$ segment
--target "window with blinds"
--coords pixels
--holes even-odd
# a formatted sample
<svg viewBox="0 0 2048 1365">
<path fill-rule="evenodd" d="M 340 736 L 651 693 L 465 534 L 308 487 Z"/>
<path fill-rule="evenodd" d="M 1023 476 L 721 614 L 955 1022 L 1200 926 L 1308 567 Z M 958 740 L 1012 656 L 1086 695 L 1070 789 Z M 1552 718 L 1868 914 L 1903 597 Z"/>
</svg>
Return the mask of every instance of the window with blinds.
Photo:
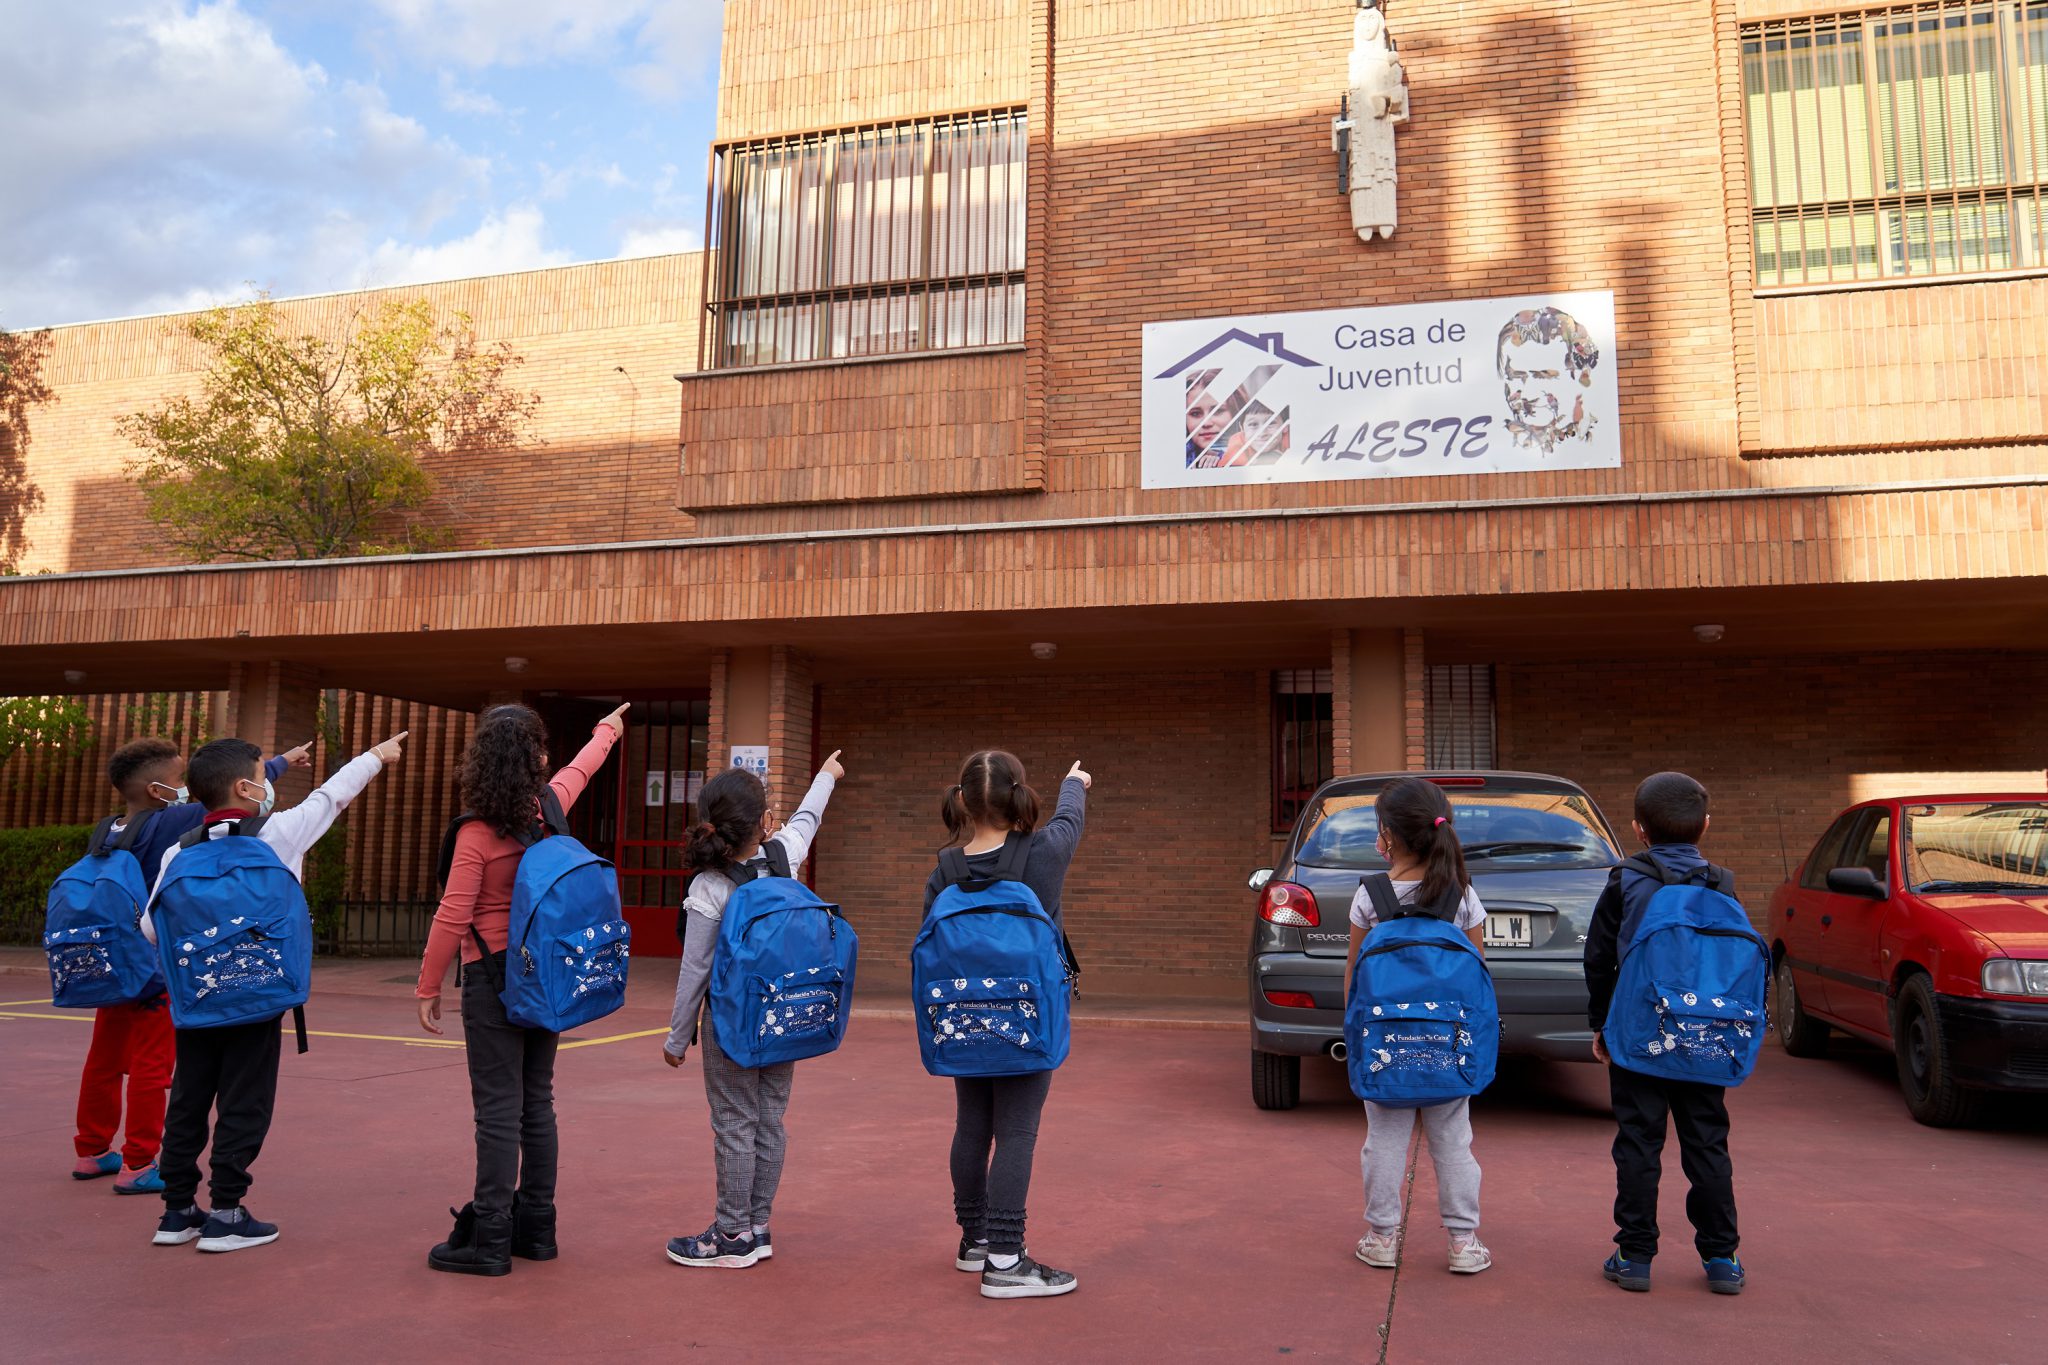
<svg viewBox="0 0 2048 1365">
<path fill-rule="evenodd" d="M 1496 767 L 1496 716 L 1493 666 L 1482 664 L 1436 664 L 1427 666 L 1424 716 L 1426 763 L 1431 770 L 1482 770 Z"/>
<path fill-rule="evenodd" d="M 1329 669 L 1278 670 L 1272 674 L 1272 831 L 1286 833 L 1318 788 L 1334 775 L 1334 713 L 1333 672 Z"/>
<path fill-rule="evenodd" d="M 710 236 L 714 250 L 706 290 L 705 368 L 736 367 L 1006 344 L 1023 341 L 1026 142 L 1022 110 L 995 110 L 724 145 L 714 151 Z"/>
<path fill-rule="evenodd" d="M 1950 0 L 1744 25 L 1741 37 L 1757 288 L 1960 275 L 2048 267 L 2048 15 L 2048 0 Z"/>
</svg>

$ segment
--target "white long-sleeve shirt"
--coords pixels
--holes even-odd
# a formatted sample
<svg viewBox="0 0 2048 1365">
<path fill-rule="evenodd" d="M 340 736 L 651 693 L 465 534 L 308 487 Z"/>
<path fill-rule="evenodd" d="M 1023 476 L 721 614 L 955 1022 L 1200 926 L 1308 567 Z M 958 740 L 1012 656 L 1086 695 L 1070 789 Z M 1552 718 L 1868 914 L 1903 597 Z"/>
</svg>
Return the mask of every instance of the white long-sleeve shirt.
<svg viewBox="0 0 2048 1365">
<path fill-rule="evenodd" d="M 372 750 L 353 758 L 303 801 L 286 810 L 272 812 L 257 832 L 257 837 L 270 846 L 294 877 L 303 880 L 303 857 L 383 767 L 383 760 Z M 155 883 L 160 888 L 165 873 L 181 849 L 175 842 L 164 852 Z M 157 942 L 149 908 L 145 908 L 140 928 L 149 942 Z M 209 838 L 224 837 L 231 822 L 223 821 L 206 827 Z"/>
<path fill-rule="evenodd" d="M 722 870 L 704 870 L 691 879 L 683 904 L 685 935 L 666 1051 L 681 1058 L 695 1037 L 698 1016 L 706 994 L 723 912 L 735 886 Z M 771 840 L 784 846 L 793 876 L 800 872 L 837 782 L 828 772 L 818 773 L 798 809 Z M 759 850 L 747 863 L 763 863 L 767 855 Z"/>
</svg>

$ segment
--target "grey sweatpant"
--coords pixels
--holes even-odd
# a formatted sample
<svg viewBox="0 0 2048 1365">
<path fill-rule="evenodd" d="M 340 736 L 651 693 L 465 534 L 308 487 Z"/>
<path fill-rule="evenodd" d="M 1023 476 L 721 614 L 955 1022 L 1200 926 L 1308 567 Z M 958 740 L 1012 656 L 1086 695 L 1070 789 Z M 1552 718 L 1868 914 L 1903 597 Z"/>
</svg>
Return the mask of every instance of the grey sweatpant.
<svg viewBox="0 0 2048 1365">
<path fill-rule="evenodd" d="M 790 1098 L 795 1063 L 783 1063 L 761 1068 L 742 1068 L 731 1061 L 718 1044 L 709 1009 L 704 1012 L 701 1027 L 703 1073 L 714 1138 L 718 1226 L 730 1235 L 768 1224 L 785 1157 L 787 1136 L 782 1121 Z"/>
<path fill-rule="evenodd" d="M 1403 1192 L 1416 1117 L 1419 1113 L 1437 1177 L 1441 1223 L 1452 1234 L 1474 1232 L 1479 1225 L 1480 1167 L 1472 1154 L 1469 1097 L 1420 1109 L 1384 1107 L 1367 1101 L 1368 1133 L 1361 1155 L 1366 1204 L 1366 1221 L 1374 1232 L 1393 1232 L 1402 1225 Z"/>
</svg>

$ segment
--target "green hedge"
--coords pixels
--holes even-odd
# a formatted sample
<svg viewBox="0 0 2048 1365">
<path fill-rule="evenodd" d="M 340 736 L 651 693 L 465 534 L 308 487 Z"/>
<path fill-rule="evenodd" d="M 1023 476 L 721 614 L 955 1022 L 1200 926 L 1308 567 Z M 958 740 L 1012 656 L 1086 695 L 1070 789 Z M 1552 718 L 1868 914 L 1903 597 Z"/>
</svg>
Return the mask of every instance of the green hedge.
<svg viewBox="0 0 2048 1365">
<path fill-rule="evenodd" d="M 48 888 L 63 869 L 84 855 L 91 826 L 46 826 L 26 829 L 0 829 L 0 943 L 40 945 Z"/>
</svg>

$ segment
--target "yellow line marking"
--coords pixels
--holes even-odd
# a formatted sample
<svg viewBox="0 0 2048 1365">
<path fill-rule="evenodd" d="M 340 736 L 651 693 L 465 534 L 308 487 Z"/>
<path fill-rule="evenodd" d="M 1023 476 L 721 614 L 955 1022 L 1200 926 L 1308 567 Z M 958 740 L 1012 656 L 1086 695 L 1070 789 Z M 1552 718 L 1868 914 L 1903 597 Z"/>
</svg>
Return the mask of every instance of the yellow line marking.
<svg viewBox="0 0 2048 1365">
<path fill-rule="evenodd" d="M 32 999 L 7 1002 L 0 1002 L 0 1008 L 5 1008 L 30 1005 L 47 1005 L 52 1004 L 48 997 L 38 997 Z"/>
<path fill-rule="evenodd" d="M 80 1022 L 92 1022 L 95 1015 L 82 1011 L 74 1014 L 17 1012 L 13 1011 L 0 1012 L 0 1018 L 41 1019 L 66 1020 Z"/>
<path fill-rule="evenodd" d="M 443 1050 L 463 1050 L 467 1045 L 459 1039 L 410 1038 L 392 1035 L 377 1035 L 308 1029 L 308 1037 L 315 1037 L 373 1041 L 387 1041 Z M 92 1016 L 82 1011 L 76 1014 L 12 1011 L 0 1010 L 0 1018 L 65 1020 L 91 1023 Z M 288 1022 L 280 1028 L 281 1033 L 291 1034 L 295 1032 Z"/>
<path fill-rule="evenodd" d="M 602 1037 L 582 1039 L 560 1043 L 559 1049 L 564 1050 L 594 1046 L 657 1036 L 667 1036 L 670 1030 L 666 1028 L 658 1028 Z"/>
</svg>

